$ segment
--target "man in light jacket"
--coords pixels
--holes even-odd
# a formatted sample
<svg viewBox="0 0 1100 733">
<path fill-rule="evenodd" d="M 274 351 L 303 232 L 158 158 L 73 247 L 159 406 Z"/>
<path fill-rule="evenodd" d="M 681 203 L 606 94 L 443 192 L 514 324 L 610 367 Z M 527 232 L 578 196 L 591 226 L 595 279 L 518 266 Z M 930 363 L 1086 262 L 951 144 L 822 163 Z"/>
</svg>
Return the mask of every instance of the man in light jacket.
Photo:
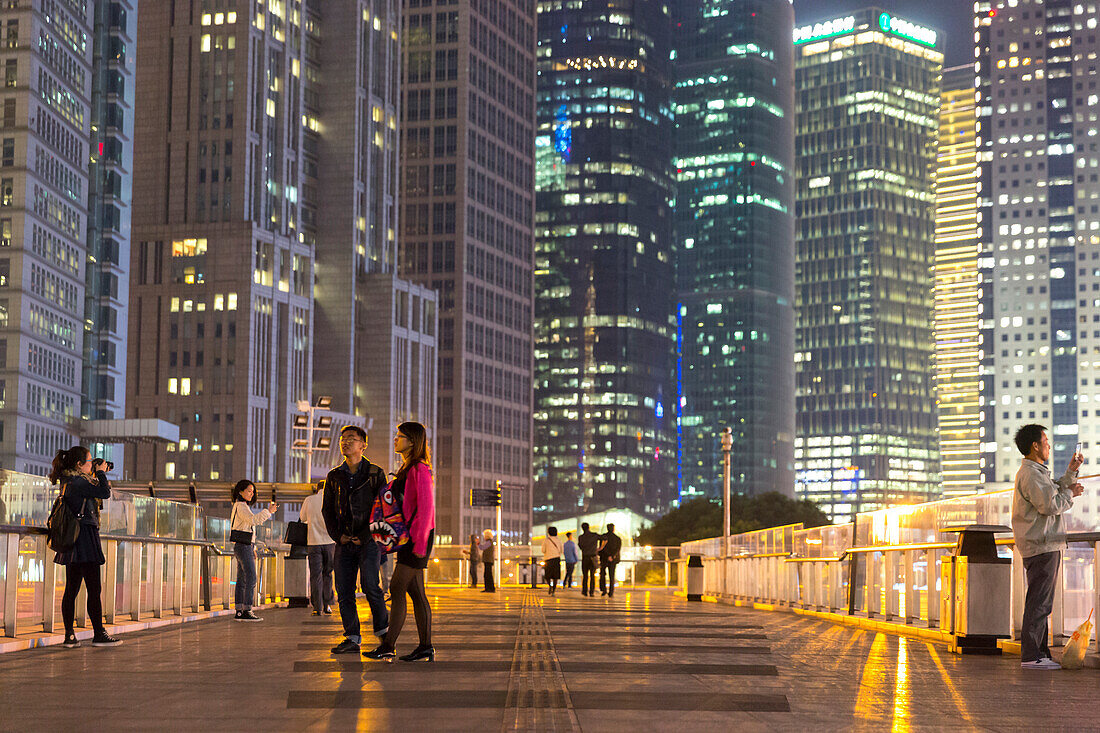
<svg viewBox="0 0 1100 733">
<path fill-rule="evenodd" d="M 312 494 L 303 501 L 298 520 L 306 522 L 308 531 L 307 552 L 311 591 L 312 615 L 331 615 L 334 598 L 333 579 L 335 543 L 328 534 L 322 513 L 324 494 L 324 481 L 320 481 L 315 486 Z"/>
<path fill-rule="evenodd" d="M 1052 660 L 1049 648 L 1047 619 L 1052 610 L 1056 579 L 1061 562 L 1061 551 L 1065 546 L 1065 529 L 1062 515 L 1072 507 L 1073 498 L 1082 495 L 1083 486 L 1075 481 L 1084 457 L 1075 452 L 1064 475 L 1054 481 L 1046 464 L 1050 458 L 1050 443 L 1044 426 L 1029 423 L 1018 430 L 1015 437 L 1016 445 L 1024 457 L 1016 475 L 1012 509 L 1012 525 L 1016 548 L 1023 559 L 1027 582 L 1021 638 L 1021 667 L 1027 669 L 1059 669 L 1060 665 Z"/>
</svg>

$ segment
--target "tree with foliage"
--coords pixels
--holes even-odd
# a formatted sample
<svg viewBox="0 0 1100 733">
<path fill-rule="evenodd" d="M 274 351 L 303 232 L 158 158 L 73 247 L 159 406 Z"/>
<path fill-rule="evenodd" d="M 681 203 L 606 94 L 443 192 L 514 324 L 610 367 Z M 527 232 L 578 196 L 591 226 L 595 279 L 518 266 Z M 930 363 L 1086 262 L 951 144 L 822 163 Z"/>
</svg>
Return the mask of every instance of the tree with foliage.
<svg viewBox="0 0 1100 733">
<path fill-rule="evenodd" d="M 807 500 L 794 500 L 775 491 L 755 496 L 731 496 L 731 533 L 736 534 L 749 531 L 801 522 L 806 528 L 830 524 L 828 517 L 814 504 Z M 638 533 L 635 540 L 638 545 L 675 546 L 687 541 L 720 536 L 723 528 L 721 500 L 699 497 L 683 503 L 658 519 L 654 524 Z"/>
</svg>

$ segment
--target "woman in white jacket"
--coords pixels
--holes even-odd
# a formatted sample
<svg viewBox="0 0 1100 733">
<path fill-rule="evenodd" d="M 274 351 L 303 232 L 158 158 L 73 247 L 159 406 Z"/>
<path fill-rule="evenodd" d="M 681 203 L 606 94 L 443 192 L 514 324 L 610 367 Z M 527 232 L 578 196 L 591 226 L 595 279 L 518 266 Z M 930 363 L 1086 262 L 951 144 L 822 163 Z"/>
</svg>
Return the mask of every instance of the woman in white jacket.
<svg viewBox="0 0 1100 733">
<path fill-rule="evenodd" d="M 257 579 L 257 570 L 255 549 L 252 542 L 254 527 L 268 520 L 277 511 L 277 504 L 270 502 L 267 508 L 253 514 L 252 507 L 256 502 L 256 487 L 248 480 L 237 481 L 232 493 L 231 532 L 238 571 L 235 592 L 236 621 L 246 621 L 257 622 L 263 620 L 252 612 L 252 603 L 254 599 Z"/>
<path fill-rule="evenodd" d="M 544 563 L 544 576 L 549 586 L 549 595 L 555 595 L 556 586 L 561 577 L 561 559 L 563 544 L 558 535 L 556 527 L 548 527 L 547 536 L 543 539 L 542 548 Z"/>
</svg>

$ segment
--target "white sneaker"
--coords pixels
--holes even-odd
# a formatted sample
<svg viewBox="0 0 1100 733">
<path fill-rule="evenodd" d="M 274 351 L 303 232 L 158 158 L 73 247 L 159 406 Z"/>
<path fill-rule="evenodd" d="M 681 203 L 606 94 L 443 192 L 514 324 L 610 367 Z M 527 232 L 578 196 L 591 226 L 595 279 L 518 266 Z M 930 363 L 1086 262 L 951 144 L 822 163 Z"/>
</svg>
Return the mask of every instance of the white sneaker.
<svg viewBox="0 0 1100 733">
<path fill-rule="evenodd" d="M 1062 668 L 1060 664 L 1049 658 L 1040 659 L 1021 663 L 1021 669 L 1058 670 Z"/>
</svg>

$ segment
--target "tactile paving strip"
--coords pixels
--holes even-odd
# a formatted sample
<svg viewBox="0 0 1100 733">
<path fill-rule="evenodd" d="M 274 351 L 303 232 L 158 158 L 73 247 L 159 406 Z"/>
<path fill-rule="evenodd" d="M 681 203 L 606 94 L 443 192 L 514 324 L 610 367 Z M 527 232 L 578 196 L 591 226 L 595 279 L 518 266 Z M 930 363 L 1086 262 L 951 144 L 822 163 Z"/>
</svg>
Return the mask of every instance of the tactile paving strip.
<svg viewBox="0 0 1100 733">
<path fill-rule="evenodd" d="M 505 712 L 502 723 L 502 731 L 530 731 L 547 732 L 564 731 L 579 732 L 580 728 L 554 647 L 541 602 L 534 593 L 525 592 L 523 601 L 512 664 Z"/>
</svg>

